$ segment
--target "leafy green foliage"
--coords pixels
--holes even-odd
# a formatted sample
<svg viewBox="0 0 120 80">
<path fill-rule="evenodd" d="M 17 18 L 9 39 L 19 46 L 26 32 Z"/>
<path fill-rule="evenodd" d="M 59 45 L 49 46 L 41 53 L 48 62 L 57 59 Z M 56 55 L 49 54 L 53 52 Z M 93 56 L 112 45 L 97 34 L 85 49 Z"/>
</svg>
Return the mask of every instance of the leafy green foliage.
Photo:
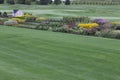
<svg viewBox="0 0 120 80">
<path fill-rule="evenodd" d="M 49 4 L 49 0 L 40 0 L 40 4 L 43 5 L 48 5 Z"/>
<path fill-rule="evenodd" d="M 14 26 L 18 24 L 18 22 L 13 20 L 8 20 L 10 21 L 6 21 L 5 20 L 4 25 L 9 26 Z"/>
<path fill-rule="evenodd" d="M 18 0 L 16 1 L 20 4 L 25 4 L 25 0 Z"/>
<path fill-rule="evenodd" d="M 65 3 L 65 5 L 70 5 L 70 0 L 66 0 Z"/>
<path fill-rule="evenodd" d="M 7 0 L 7 3 L 12 5 L 15 4 L 15 0 Z"/>
<path fill-rule="evenodd" d="M 96 32 L 96 34 L 95 35 L 99 37 L 103 37 L 110 38 L 120 39 L 120 31 L 118 30 L 119 31 L 115 30 L 113 30 L 107 29 L 109 30 L 105 30 Z"/>
<path fill-rule="evenodd" d="M 0 0 L 0 4 L 3 4 L 4 2 L 4 0 Z"/>
<path fill-rule="evenodd" d="M 25 4 L 30 5 L 31 5 L 31 0 L 25 0 Z"/>
<path fill-rule="evenodd" d="M 32 17 L 27 17 L 25 21 L 28 22 L 35 22 L 36 21 L 36 17 L 30 16 Z"/>
<path fill-rule="evenodd" d="M 58 5 L 61 4 L 61 0 L 54 0 L 54 4 Z"/>
</svg>

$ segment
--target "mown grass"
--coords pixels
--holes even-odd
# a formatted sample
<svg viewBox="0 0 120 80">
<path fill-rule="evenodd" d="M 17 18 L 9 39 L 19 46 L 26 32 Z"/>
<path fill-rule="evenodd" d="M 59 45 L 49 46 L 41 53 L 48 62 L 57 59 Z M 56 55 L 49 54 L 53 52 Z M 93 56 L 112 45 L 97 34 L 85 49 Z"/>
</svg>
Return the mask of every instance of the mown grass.
<svg viewBox="0 0 120 80">
<path fill-rule="evenodd" d="M 120 40 L 102 38 L 92 37 L 83 36 L 70 34 L 58 33 L 51 32 L 47 31 L 41 31 L 28 29 L 18 28 L 12 27 L 0 26 L 0 80 L 119 80 L 120 78 L 120 47 Z"/>
<path fill-rule="evenodd" d="M 9 5 L 5 4 L 7 5 L 0 5 L 0 9 L 3 13 L 3 11 L 12 12 L 13 9 L 19 9 L 24 11 L 22 12 L 29 12 L 33 14 L 34 15 L 42 16 L 43 18 L 43 16 L 46 17 L 51 18 L 53 17 L 60 18 L 64 16 L 87 16 L 91 18 L 97 17 L 102 18 L 108 19 L 112 21 L 120 21 L 120 17 L 119 13 L 120 5 L 103 5 L 105 6 L 99 5 L 72 5 L 68 6 L 62 5 L 50 5 L 46 6 L 36 5 L 18 5 L 20 4 L 13 5 Z"/>
</svg>

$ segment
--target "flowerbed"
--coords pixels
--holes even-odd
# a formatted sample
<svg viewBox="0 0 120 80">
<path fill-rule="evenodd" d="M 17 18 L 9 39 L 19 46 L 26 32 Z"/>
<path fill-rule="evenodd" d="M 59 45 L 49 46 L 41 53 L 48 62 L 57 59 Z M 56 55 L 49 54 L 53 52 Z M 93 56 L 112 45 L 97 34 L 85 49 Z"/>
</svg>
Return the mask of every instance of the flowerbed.
<svg viewBox="0 0 120 80">
<path fill-rule="evenodd" d="M 11 18 L 0 18 L 0 24 L 2 25 L 15 26 L 19 27 L 35 29 L 42 30 L 50 30 L 56 32 L 61 32 L 75 34 L 86 35 L 102 37 L 106 37 L 120 39 L 120 31 L 119 33 L 120 27 L 120 22 L 109 22 L 108 20 L 102 19 L 98 19 L 90 20 L 90 18 L 86 17 L 63 17 L 63 19 L 46 19 L 48 18 L 34 16 L 30 14 L 25 14 L 24 16 Z"/>
</svg>

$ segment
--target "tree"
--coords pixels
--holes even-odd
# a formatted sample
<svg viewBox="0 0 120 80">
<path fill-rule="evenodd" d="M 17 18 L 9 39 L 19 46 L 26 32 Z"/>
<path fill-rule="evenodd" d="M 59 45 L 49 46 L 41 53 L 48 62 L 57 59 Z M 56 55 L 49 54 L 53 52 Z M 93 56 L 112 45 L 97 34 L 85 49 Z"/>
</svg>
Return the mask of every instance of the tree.
<svg viewBox="0 0 120 80">
<path fill-rule="evenodd" d="M 31 5 L 31 0 L 25 0 L 25 4 L 27 5 Z"/>
<path fill-rule="evenodd" d="M 25 0 L 17 0 L 18 4 L 25 4 Z"/>
<path fill-rule="evenodd" d="M 70 0 L 66 0 L 65 3 L 65 5 L 70 5 Z"/>
<path fill-rule="evenodd" d="M 0 4 L 3 4 L 4 2 L 4 0 L 0 0 Z"/>
<path fill-rule="evenodd" d="M 52 4 L 54 2 L 51 0 L 49 0 L 49 4 Z"/>
<path fill-rule="evenodd" d="M 57 4 L 55 5 L 61 4 L 61 0 L 54 0 L 54 4 Z"/>
<path fill-rule="evenodd" d="M 43 5 L 48 5 L 49 4 L 49 0 L 40 0 L 40 4 Z"/>
<path fill-rule="evenodd" d="M 11 5 L 15 4 L 15 1 L 13 0 L 7 0 L 8 5 L 9 4 L 13 4 Z"/>
</svg>

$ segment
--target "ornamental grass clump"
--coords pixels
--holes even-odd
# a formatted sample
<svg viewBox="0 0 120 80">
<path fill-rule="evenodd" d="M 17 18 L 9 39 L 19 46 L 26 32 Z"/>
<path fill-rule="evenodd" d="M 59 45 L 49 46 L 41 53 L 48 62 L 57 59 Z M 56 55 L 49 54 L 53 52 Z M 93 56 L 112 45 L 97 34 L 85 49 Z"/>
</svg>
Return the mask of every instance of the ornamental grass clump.
<svg viewBox="0 0 120 80">
<path fill-rule="evenodd" d="M 80 28 L 84 28 L 91 29 L 92 28 L 100 26 L 96 23 L 79 23 L 78 26 Z"/>
</svg>

